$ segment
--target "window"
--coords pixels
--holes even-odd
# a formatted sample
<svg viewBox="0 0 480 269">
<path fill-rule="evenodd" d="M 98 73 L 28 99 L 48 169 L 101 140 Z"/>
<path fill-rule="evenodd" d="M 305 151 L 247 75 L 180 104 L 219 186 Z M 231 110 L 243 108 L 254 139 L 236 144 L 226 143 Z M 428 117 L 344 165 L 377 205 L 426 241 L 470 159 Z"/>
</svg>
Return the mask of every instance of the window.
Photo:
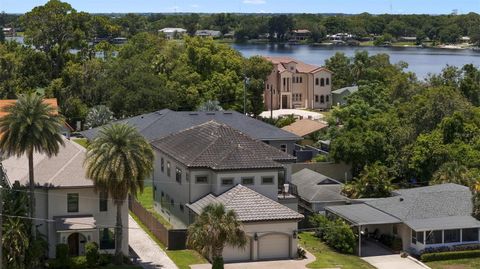
<svg viewBox="0 0 480 269">
<path fill-rule="evenodd" d="M 317 85 L 318 87 L 319 83 L 319 78 L 316 78 L 315 81 L 315 85 Z"/>
<path fill-rule="evenodd" d="M 161 191 L 161 197 L 164 197 L 164 193 L 165 192 Z"/>
<path fill-rule="evenodd" d="M 427 231 L 426 234 L 426 244 L 442 244 L 442 231 L 440 230 L 436 230 L 434 231 Z"/>
<path fill-rule="evenodd" d="M 171 199 L 170 202 L 170 206 L 174 206 L 174 199 Z"/>
<path fill-rule="evenodd" d="M 417 241 L 418 242 L 424 244 L 424 232 L 418 232 L 416 233 Z"/>
<path fill-rule="evenodd" d="M 244 177 L 246 178 L 242 178 L 242 180 L 241 180 L 243 185 L 253 185 L 254 183 L 254 178 L 252 177 Z"/>
<path fill-rule="evenodd" d="M 444 230 L 444 243 L 451 243 L 460 242 L 460 229 L 454 229 L 450 230 Z"/>
<path fill-rule="evenodd" d="M 113 228 L 102 228 L 104 229 L 100 229 L 99 233 L 100 243 L 100 249 L 115 249 L 115 232 Z"/>
<path fill-rule="evenodd" d="M 167 175 L 169 178 L 171 174 L 170 171 L 170 163 L 171 162 L 167 161 Z"/>
<path fill-rule="evenodd" d="M 329 95 L 324 96 L 326 97 L 326 101 L 328 104 L 329 100 Z"/>
<path fill-rule="evenodd" d="M 303 78 L 301 77 L 299 77 L 300 81 L 299 83 L 303 83 Z"/>
<path fill-rule="evenodd" d="M 413 230 L 411 230 L 411 242 L 412 244 L 416 244 L 417 243 L 417 239 L 416 235 L 417 237 L 417 232 Z"/>
<path fill-rule="evenodd" d="M 320 86 L 325 86 L 325 82 L 324 78 L 321 78 L 320 81 Z"/>
<path fill-rule="evenodd" d="M 176 167 L 175 174 L 176 174 L 175 177 L 177 182 L 180 183 L 181 183 L 182 175 L 182 170 L 180 168 Z"/>
<path fill-rule="evenodd" d="M 326 85 L 330 85 L 330 79 L 328 78 L 326 78 Z"/>
<path fill-rule="evenodd" d="M 317 95 L 315 95 L 315 102 L 317 102 L 318 104 L 319 100 L 319 96 Z"/>
<path fill-rule="evenodd" d="M 462 229 L 462 242 L 470 242 L 477 241 L 479 240 L 478 233 L 478 228 L 472 228 L 468 229 Z"/>
<path fill-rule="evenodd" d="M 286 84 L 286 78 L 283 78 L 283 86 L 287 85 Z"/>
<path fill-rule="evenodd" d="M 99 194 L 99 210 L 102 212 L 108 211 L 108 192 L 104 191 L 101 191 Z"/>
<path fill-rule="evenodd" d="M 274 177 L 268 176 L 270 177 L 262 177 L 262 184 L 274 184 Z"/>
<path fill-rule="evenodd" d="M 283 152 L 287 152 L 287 145 L 286 144 L 282 144 L 281 146 L 280 144 L 280 148 Z"/>
<path fill-rule="evenodd" d="M 234 178 L 222 178 L 221 180 L 221 184 L 222 186 L 233 185 L 234 180 L 232 179 Z"/>
<path fill-rule="evenodd" d="M 184 212 L 184 205 L 183 204 L 179 204 L 181 205 L 179 206 L 181 211 Z"/>
<path fill-rule="evenodd" d="M 201 184 L 207 184 L 208 182 L 208 177 L 206 176 L 196 176 L 196 183 Z"/>
<path fill-rule="evenodd" d="M 269 84 L 266 85 L 267 91 L 269 88 Z"/>
<path fill-rule="evenodd" d="M 68 193 L 67 196 L 67 211 L 70 212 L 78 212 L 79 210 L 79 194 L 77 193 Z"/>
<path fill-rule="evenodd" d="M 164 159 L 162 156 L 161 161 L 161 172 L 164 172 Z"/>
<path fill-rule="evenodd" d="M 324 95 L 321 95 L 320 98 L 320 103 L 322 103 L 323 105 L 324 101 Z"/>
<path fill-rule="evenodd" d="M 302 94 L 299 94 L 299 101 L 302 101 Z"/>
</svg>

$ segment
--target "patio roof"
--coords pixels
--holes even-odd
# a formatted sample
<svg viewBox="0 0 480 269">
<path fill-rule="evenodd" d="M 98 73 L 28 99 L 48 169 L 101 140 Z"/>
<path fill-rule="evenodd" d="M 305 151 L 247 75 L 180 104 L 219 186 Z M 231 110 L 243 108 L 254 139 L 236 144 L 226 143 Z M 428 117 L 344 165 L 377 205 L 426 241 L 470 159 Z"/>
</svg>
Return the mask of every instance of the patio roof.
<svg viewBox="0 0 480 269">
<path fill-rule="evenodd" d="M 57 232 L 61 231 L 76 230 L 89 230 L 94 229 L 96 228 L 95 221 L 95 220 L 92 215 L 82 215 L 80 216 L 72 216 L 58 217 L 54 217 L 55 221 L 55 227 Z"/>
<path fill-rule="evenodd" d="M 390 215 L 365 204 L 351 204 L 353 205 L 332 206 L 324 208 L 330 212 L 348 221 L 355 226 L 363 225 L 384 224 L 390 224 L 401 223 L 400 220 Z"/>
<path fill-rule="evenodd" d="M 480 228 L 480 222 L 471 216 L 450 216 L 448 217 L 435 218 L 423 219 L 419 219 L 406 221 L 405 224 L 415 231 L 438 230 L 456 229 L 475 228 Z"/>
</svg>

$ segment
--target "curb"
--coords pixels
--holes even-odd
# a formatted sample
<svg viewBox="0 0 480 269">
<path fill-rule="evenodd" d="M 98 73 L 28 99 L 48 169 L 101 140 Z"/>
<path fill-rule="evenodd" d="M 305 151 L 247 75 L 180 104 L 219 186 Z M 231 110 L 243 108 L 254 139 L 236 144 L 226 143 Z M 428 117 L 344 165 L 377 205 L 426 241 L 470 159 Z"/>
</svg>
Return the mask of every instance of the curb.
<svg viewBox="0 0 480 269">
<path fill-rule="evenodd" d="M 431 268 L 422 262 L 414 258 L 409 255 L 408 257 L 407 255 L 407 258 L 421 266 L 426 269 L 431 269 Z"/>
</svg>

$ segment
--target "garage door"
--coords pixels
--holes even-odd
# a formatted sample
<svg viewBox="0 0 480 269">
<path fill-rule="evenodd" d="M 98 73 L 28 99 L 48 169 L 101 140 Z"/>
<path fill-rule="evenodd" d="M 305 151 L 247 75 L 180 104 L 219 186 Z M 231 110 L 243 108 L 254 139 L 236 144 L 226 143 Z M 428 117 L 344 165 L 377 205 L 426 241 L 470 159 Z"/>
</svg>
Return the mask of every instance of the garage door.
<svg viewBox="0 0 480 269">
<path fill-rule="evenodd" d="M 265 259 L 263 260 L 272 259 L 276 259 L 289 258 L 289 236 L 280 234 L 273 234 L 271 235 L 267 235 L 259 239 L 259 259 Z"/>
<path fill-rule="evenodd" d="M 229 246 L 225 247 L 223 253 L 223 257 L 225 262 L 231 262 L 250 261 L 251 259 L 251 243 L 249 239 L 244 249 L 234 248 Z"/>
</svg>

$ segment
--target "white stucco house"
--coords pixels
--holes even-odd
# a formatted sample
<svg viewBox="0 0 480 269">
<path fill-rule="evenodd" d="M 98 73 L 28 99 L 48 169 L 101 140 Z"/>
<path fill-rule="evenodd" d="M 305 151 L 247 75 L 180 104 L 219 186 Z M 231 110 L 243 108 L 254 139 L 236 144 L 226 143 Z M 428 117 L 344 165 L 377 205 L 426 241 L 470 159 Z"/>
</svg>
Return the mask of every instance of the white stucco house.
<svg viewBox="0 0 480 269">
<path fill-rule="evenodd" d="M 90 241 L 98 242 L 101 253 L 114 253 L 115 245 L 114 229 L 116 225 L 116 207 L 111 199 L 104 193 L 96 192 L 92 181 L 86 177 L 85 169 L 83 165 L 86 151 L 83 147 L 74 142 L 64 138 L 65 146 L 61 146 L 58 155 L 49 158 L 45 155 L 34 153 L 34 172 L 36 187 L 36 198 L 35 223 L 41 233 L 45 235 L 48 242 L 48 256 L 54 259 L 56 244 L 63 243 L 69 246 L 70 256 L 85 255 L 85 244 Z M 2 161 L 9 185 L 11 185 L 17 181 L 23 186 L 28 187 L 28 160 L 25 155 L 19 158 L 11 157 Z M 128 205 L 126 200 L 122 210 L 123 232 L 122 249 L 124 254 L 128 254 Z"/>
</svg>

